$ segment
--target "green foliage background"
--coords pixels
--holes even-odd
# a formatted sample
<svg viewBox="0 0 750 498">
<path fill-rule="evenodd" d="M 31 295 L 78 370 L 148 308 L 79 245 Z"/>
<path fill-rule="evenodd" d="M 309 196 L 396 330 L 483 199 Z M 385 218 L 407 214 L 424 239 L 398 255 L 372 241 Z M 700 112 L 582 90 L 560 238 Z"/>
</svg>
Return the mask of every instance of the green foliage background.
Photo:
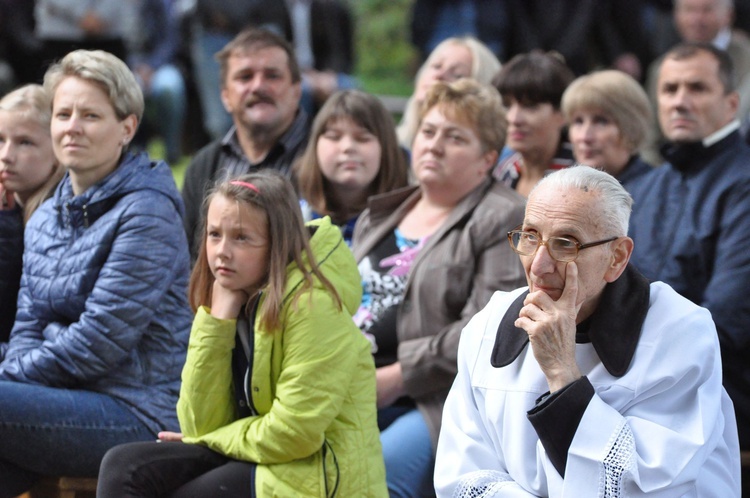
<svg viewBox="0 0 750 498">
<path fill-rule="evenodd" d="M 364 90 L 376 94 L 411 95 L 414 73 L 419 64 L 417 52 L 409 42 L 409 19 L 412 0 L 348 0 L 355 18 L 357 63 L 355 73 L 362 83 Z"/>
</svg>

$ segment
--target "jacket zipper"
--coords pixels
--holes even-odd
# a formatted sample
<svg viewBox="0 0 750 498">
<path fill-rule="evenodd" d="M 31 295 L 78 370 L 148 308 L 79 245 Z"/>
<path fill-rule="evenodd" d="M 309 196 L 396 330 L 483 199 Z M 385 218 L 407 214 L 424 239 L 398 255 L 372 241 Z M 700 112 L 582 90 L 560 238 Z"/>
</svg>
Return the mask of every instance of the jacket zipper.
<svg viewBox="0 0 750 498">
<path fill-rule="evenodd" d="M 248 361 L 248 368 L 245 377 L 245 395 L 248 405 L 249 410 L 253 416 L 259 415 L 252 399 L 252 372 L 254 361 L 254 345 L 255 321 L 260 300 L 261 293 L 259 293 L 249 318 L 248 337 L 249 348 Z M 257 464 L 253 464 L 251 470 L 251 498 L 257 498 L 256 483 Z"/>
<path fill-rule="evenodd" d="M 245 395 L 248 405 L 249 410 L 251 411 L 252 415 L 257 416 L 258 412 L 254 404 L 252 397 L 252 373 L 254 361 L 254 345 L 255 323 L 256 317 L 261 296 L 260 292 L 253 305 L 252 311 L 249 318 L 248 337 L 249 350 L 248 359 L 248 368 L 245 377 Z"/>
</svg>

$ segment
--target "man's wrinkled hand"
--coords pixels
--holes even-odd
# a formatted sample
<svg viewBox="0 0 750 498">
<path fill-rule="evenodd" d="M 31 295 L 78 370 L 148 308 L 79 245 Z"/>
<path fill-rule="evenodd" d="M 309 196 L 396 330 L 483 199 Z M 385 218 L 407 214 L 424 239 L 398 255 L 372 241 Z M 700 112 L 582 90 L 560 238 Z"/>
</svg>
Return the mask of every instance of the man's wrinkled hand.
<svg viewBox="0 0 750 498">
<path fill-rule="evenodd" d="M 575 352 L 576 318 L 581 305 L 577 302 L 578 292 L 578 274 L 576 262 L 569 262 L 566 268 L 565 286 L 559 299 L 555 301 L 543 291 L 538 291 L 528 294 L 515 325 L 527 332 L 534 356 L 547 379 L 551 393 L 556 391 L 581 377 L 576 361 Z"/>
</svg>

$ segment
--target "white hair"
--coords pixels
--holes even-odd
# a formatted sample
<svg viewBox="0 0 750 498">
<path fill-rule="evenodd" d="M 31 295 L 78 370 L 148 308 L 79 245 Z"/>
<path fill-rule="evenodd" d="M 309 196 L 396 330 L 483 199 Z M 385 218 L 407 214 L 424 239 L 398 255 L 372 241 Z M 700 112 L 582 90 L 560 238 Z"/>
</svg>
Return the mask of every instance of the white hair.
<svg viewBox="0 0 750 498">
<path fill-rule="evenodd" d="M 631 196 L 620 183 L 620 182 L 611 175 L 598 169 L 580 164 L 575 164 L 572 166 L 555 172 L 543 178 L 534 188 L 531 193 L 543 186 L 564 189 L 579 189 L 598 192 L 601 202 L 600 207 L 602 220 L 607 231 L 611 231 L 618 236 L 626 236 L 628 232 L 630 215 L 633 201 Z"/>
</svg>

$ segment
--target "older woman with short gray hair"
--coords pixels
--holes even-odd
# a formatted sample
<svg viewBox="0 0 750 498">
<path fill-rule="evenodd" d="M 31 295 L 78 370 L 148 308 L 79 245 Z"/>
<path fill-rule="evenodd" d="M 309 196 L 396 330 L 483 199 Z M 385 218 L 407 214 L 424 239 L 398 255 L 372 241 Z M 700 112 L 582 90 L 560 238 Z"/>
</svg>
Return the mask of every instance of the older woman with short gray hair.
<svg viewBox="0 0 750 498">
<path fill-rule="evenodd" d="M 639 150 L 646 140 L 652 113 L 648 97 L 638 82 L 625 73 L 615 70 L 602 70 L 579 77 L 566 89 L 562 99 L 562 110 L 568 124 L 568 135 L 573 148 L 573 153 L 577 162 L 603 170 L 613 175 L 626 186 L 653 168 L 639 157 Z"/>
</svg>

